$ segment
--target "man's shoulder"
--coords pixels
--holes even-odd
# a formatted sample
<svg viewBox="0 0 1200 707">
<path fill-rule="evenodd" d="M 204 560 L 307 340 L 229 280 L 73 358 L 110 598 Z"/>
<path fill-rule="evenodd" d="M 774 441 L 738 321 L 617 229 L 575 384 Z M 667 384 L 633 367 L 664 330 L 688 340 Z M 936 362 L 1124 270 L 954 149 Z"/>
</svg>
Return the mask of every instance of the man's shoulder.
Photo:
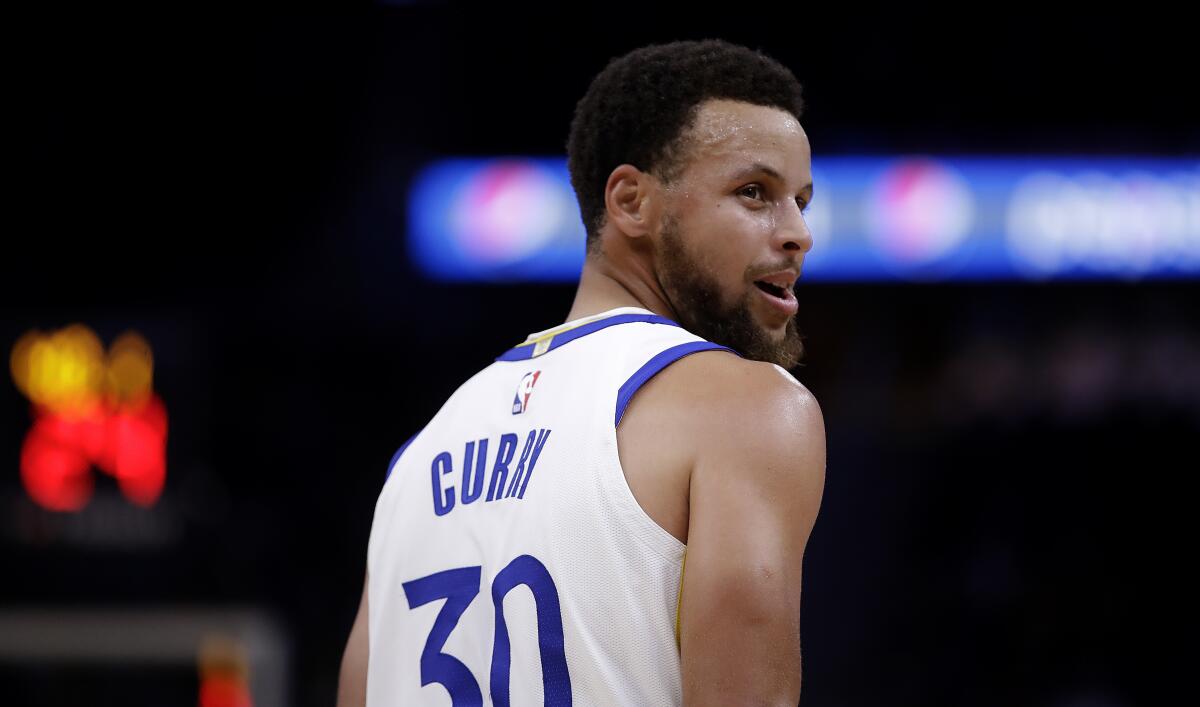
<svg viewBox="0 0 1200 707">
<path fill-rule="evenodd" d="M 781 366 L 739 357 L 723 351 L 704 351 L 682 358 L 661 372 L 657 384 L 646 391 L 649 403 L 661 412 L 669 413 L 675 424 L 686 428 L 695 442 L 719 441 L 723 444 L 785 446 L 798 435 L 823 434 L 823 416 L 815 395 Z"/>
<path fill-rule="evenodd" d="M 735 412 L 762 413 L 772 412 L 787 414 L 796 406 L 816 406 L 815 398 L 809 390 L 786 370 L 775 364 L 743 358 L 723 351 L 707 351 L 684 357 L 665 371 L 661 394 L 683 398 L 690 404 L 703 406 L 710 414 L 714 408 Z"/>
</svg>

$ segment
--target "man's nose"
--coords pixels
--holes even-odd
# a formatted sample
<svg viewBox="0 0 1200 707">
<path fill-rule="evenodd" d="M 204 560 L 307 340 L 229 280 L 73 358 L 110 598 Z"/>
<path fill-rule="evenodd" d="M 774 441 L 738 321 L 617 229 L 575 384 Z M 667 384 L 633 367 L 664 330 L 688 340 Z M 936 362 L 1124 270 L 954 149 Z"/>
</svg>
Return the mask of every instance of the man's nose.
<svg viewBox="0 0 1200 707">
<path fill-rule="evenodd" d="M 790 206 L 785 206 L 777 226 L 775 236 L 776 246 L 785 251 L 799 251 L 805 254 L 813 248 L 813 238 L 805 218 L 799 205 L 793 201 Z"/>
</svg>

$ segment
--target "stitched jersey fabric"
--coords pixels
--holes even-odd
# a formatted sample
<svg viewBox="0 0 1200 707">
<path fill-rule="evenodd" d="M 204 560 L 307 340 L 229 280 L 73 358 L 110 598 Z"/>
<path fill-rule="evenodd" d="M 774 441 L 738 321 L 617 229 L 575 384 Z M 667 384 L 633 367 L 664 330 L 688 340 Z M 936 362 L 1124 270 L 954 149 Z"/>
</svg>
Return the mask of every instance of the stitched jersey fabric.
<svg viewBox="0 0 1200 707">
<path fill-rule="evenodd" d="M 685 546 L 658 525 L 639 506 L 627 484 L 618 456 L 616 430 L 625 407 L 639 387 L 670 363 L 697 351 L 723 349 L 642 308 L 624 307 L 534 334 L 463 384 L 419 433 L 396 454 L 377 502 L 368 549 L 369 655 L 367 705 L 678 705 L 682 699 L 676 629 L 678 599 Z"/>
</svg>

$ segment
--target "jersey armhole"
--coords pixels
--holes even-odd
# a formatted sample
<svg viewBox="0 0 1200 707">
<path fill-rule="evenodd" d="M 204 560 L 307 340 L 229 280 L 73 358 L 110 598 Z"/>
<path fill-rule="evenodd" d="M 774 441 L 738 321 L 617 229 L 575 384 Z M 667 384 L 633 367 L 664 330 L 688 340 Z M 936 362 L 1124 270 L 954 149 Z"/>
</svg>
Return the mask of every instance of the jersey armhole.
<svg viewBox="0 0 1200 707">
<path fill-rule="evenodd" d="M 724 350 L 738 355 L 733 349 L 706 341 L 694 341 L 671 347 L 654 356 L 629 377 L 619 389 L 615 409 L 614 428 L 619 427 L 623 415 L 633 397 L 641 387 L 669 365 L 691 354 L 711 350 Z M 679 572 L 679 586 L 676 593 L 674 625 L 674 638 L 677 650 L 681 647 L 681 618 L 683 579 L 686 563 L 686 544 L 683 549 Z M 662 527 L 647 514 L 629 488 L 627 479 L 623 479 L 630 498 L 638 507 L 646 521 L 663 533 L 669 535 Z"/>
<path fill-rule="evenodd" d="M 662 370 L 679 359 L 694 353 L 710 350 L 724 350 L 737 354 L 732 349 L 707 341 L 696 341 L 682 344 L 666 349 L 653 357 L 642 366 L 621 385 L 616 401 L 614 427 L 618 427 L 626 409 L 636 392 L 647 382 Z"/>
</svg>

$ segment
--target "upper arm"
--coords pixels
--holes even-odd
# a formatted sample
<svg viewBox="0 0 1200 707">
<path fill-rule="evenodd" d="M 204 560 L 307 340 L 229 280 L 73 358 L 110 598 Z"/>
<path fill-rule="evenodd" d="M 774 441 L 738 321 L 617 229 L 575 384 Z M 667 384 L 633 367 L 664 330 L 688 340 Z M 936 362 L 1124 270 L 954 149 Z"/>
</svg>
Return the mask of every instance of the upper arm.
<svg viewBox="0 0 1200 707">
<path fill-rule="evenodd" d="M 811 394 L 779 369 L 741 362 L 734 371 L 706 377 L 715 399 L 702 416 L 693 421 L 697 434 L 690 486 L 687 555 L 681 596 L 680 633 L 685 704 L 796 704 L 800 688 L 800 608 L 802 557 L 820 505 L 824 483 L 825 443 L 822 413 Z"/>
<path fill-rule="evenodd" d="M 369 611 L 368 600 L 368 582 L 366 577 L 358 611 L 349 635 L 343 656 L 340 671 L 337 698 L 337 707 L 364 707 L 366 698 L 366 688 L 369 647 L 368 618 Z"/>
</svg>

